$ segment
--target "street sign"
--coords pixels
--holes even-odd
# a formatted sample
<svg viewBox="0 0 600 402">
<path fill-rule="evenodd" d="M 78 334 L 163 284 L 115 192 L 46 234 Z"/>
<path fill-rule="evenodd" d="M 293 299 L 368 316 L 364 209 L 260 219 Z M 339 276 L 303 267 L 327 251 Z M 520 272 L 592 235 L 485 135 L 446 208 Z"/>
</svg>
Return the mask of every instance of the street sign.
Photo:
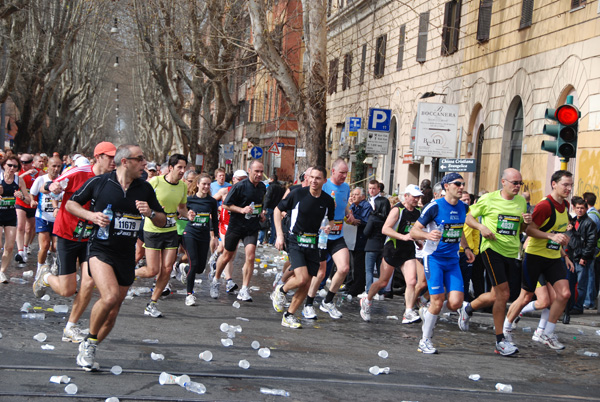
<svg viewBox="0 0 600 402">
<path fill-rule="evenodd" d="M 385 109 L 371 108 L 369 110 L 369 114 L 368 131 L 375 131 L 388 132 L 390 131 L 391 115 L 391 109 Z"/>
<path fill-rule="evenodd" d="M 439 159 L 439 172 L 476 172 L 476 159 Z"/>
<path fill-rule="evenodd" d="M 234 155 L 234 145 L 232 144 L 223 144 L 222 146 L 224 159 L 233 159 Z"/>
<path fill-rule="evenodd" d="M 277 143 L 273 143 L 270 148 L 269 148 L 267 152 L 270 153 L 274 154 L 279 155 L 280 153 Z"/>
<path fill-rule="evenodd" d="M 279 149 L 283 148 L 284 147 L 284 143 L 278 142 L 277 145 Z"/>
<path fill-rule="evenodd" d="M 362 123 L 362 118 L 358 117 L 347 117 L 346 120 L 346 125 L 348 129 L 348 135 L 352 137 L 356 137 L 358 133 L 358 131 L 361 127 Z"/>
<path fill-rule="evenodd" d="M 306 150 L 302 148 L 297 148 L 296 152 L 296 156 L 299 157 L 306 157 Z"/>
<path fill-rule="evenodd" d="M 405 153 L 403 156 L 403 164 L 412 164 L 414 163 L 413 158 L 413 154 L 411 153 Z"/>
<path fill-rule="evenodd" d="M 418 156 L 426 156 L 442 158 L 451 158 L 456 156 L 456 149 L 459 106 L 455 105 L 421 102 L 418 107 L 415 144 L 413 155 Z"/>
<path fill-rule="evenodd" d="M 367 136 L 366 151 L 367 154 L 387 154 L 389 149 L 389 133 L 387 132 L 369 131 Z"/>
<path fill-rule="evenodd" d="M 257 159 L 261 158 L 263 154 L 263 150 L 261 147 L 255 146 L 249 151 L 252 157 L 252 158 Z"/>
</svg>

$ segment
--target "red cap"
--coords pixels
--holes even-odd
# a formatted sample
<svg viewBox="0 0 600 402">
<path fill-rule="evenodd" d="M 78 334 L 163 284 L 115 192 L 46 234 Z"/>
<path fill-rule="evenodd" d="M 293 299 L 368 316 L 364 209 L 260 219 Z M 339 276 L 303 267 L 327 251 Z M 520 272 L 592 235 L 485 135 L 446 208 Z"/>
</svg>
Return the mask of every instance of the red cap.
<svg viewBox="0 0 600 402">
<path fill-rule="evenodd" d="M 98 156 L 103 154 L 114 157 L 116 153 L 116 149 L 115 145 L 110 142 L 101 142 L 95 147 L 94 152 L 94 156 Z"/>
</svg>

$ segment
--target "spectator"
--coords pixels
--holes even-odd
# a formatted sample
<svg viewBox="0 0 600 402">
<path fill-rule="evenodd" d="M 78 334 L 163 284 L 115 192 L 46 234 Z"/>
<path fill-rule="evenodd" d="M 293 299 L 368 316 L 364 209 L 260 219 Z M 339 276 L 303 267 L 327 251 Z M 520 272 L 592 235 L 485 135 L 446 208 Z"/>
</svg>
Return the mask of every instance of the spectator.
<svg viewBox="0 0 600 402">
<path fill-rule="evenodd" d="M 373 180 L 369 181 L 368 189 L 369 197 L 369 203 L 374 210 L 375 206 L 374 200 L 378 197 L 380 196 L 379 183 L 377 180 L 373 179 Z"/>
<path fill-rule="evenodd" d="M 370 215 L 373 210 L 371 206 L 366 200 L 366 196 L 363 187 L 356 187 L 351 194 L 351 202 L 350 209 L 353 213 L 348 217 L 347 222 L 352 225 L 357 226 L 357 235 L 354 250 L 350 252 L 350 260 L 352 271 L 352 279 L 347 283 L 346 292 L 354 297 L 364 292 L 366 283 L 365 275 L 365 247 L 367 239 L 364 234 L 364 230 Z"/>
<path fill-rule="evenodd" d="M 370 215 L 363 232 L 367 240 L 365 247 L 365 260 L 366 292 L 364 295 L 366 297 L 373 282 L 374 274 L 379 273 L 383 254 L 383 247 L 386 236 L 382 234 L 382 228 L 389 213 L 391 208 L 390 203 L 386 197 L 375 197 L 374 202 L 375 206 L 374 210 Z"/>
<path fill-rule="evenodd" d="M 600 258 L 598 258 L 599 254 L 600 240 L 600 213 L 596 210 L 595 205 L 597 199 L 595 194 L 590 192 L 585 192 L 583 197 L 588 207 L 587 214 L 596 225 L 596 234 L 599 241 L 596 246 L 594 263 L 590 268 L 590 273 L 586 298 L 584 302 L 584 308 L 588 308 L 592 309 L 597 308 L 598 287 L 600 276 Z"/>
<path fill-rule="evenodd" d="M 265 207 L 267 212 L 268 222 L 270 222 L 270 235 L 268 241 L 269 244 L 274 245 L 275 240 L 276 236 L 276 232 L 273 217 L 274 209 L 279 203 L 281 201 L 286 190 L 279 182 L 276 174 L 271 174 L 269 181 L 269 186 L 268 186 L 264 201 Z"/>
</svg>

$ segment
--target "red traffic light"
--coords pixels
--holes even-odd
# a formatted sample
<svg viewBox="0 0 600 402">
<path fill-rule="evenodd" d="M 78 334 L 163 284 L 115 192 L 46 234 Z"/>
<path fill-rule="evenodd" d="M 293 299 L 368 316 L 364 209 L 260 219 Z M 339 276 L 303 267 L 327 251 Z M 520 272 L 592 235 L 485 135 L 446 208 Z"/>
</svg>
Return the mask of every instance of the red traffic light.
<svg viewBox="0 0 600 402">
<path fill-rule="evenodd" d="M 578 121 L 579 117 L 579 111 L 575 106 L 571 105 L 562 105 L 555 111 L 555 116 L 561 124 L 569 126 L 574 124 Z"/>
</svg>

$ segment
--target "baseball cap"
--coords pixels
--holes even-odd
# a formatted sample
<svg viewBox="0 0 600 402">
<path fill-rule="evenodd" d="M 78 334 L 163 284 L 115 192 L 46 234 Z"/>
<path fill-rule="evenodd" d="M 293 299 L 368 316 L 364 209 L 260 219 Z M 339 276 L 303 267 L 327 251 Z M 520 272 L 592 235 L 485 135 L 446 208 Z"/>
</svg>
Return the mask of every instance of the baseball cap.
<svg viewBox="0 0 600 402">
<path fill-rule="evenodd" d="M 148 162 L 147 165 L 146 169 L 148 170 L 152 170 L 157 171 L 157 164 L 154 162 Z"/>
<path fill-rule="evenodd" d="M 116 153 L 116 149 L 115 145 L 110 142 L 103 141 L 98 144 L 97 144 L 94 150 L 94 156 L 102 155 L 103 154 L 114 157 Z"/>
<path fill-rule="evenodd" d="M 234 172 L 233 177 L 239 178 L 243 177 L 247 177 L 249 175 L 243 170 L 238 170 Z"/>
<path fill-rule="evenodd" d="M 422 196 L 423 196 L 423 194 L 420 189 L 418 185 L 413 184 L 409 184 L 405 189 L 404 194 L 409 194 L 415 197 Z"/>
<path fill-rule="evenodd" d="M 85 157 L 80 155 L 75 161 L 74 165 L 77 167 L 79 167 L 89 165 L 91 164 L 89 160 Z"/>
</svg>

